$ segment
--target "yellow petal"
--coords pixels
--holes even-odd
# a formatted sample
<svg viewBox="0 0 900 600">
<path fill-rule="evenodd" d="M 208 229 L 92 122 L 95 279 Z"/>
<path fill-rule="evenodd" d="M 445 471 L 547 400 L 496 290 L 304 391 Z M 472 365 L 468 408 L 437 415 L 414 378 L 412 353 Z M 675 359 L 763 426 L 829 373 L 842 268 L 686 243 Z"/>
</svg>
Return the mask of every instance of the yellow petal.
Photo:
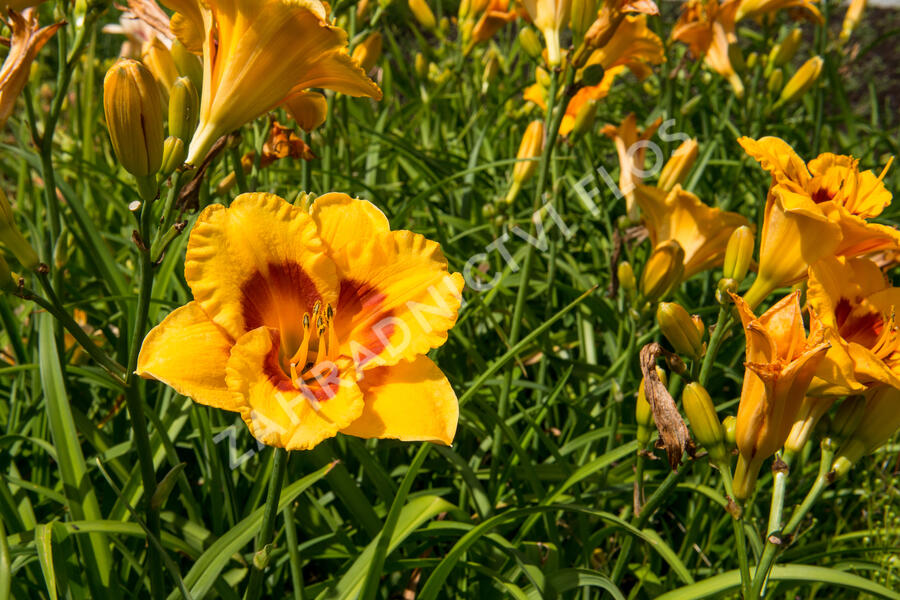
<svg viewBox="0 0 900 600">
<path fill-rule="evenodd" d="M 353 377 L 353 369 L 332 372 L 321 371 L 322 385 L 314 382 L 303 391 L 296 389 L 281 367 L 278 359 L 280 339 L 278 331 L 263 326 L 242 336 L 233 347 L 226 371 L 226 381 L 229 389 L 241 399 L 240 412 L 255 438 L 262 443 L 291 450 L 311 449 L 357 419 L 363 410 L 363 396 Z"/>
<path fill-rule="evenodd" d="M 136 373 L 142 377 L 161 381 L 174 388 L 177 392 L 190 397 L 197 402 L 225 410 L 238 411 L 240 406 L 233 393 L 228 390 L 225 380 L 225 370 L 234 341 L 223 329 L 212 322 L 197 302 L 191 302 L 172 312 L 145 336 L 139 356 Z"/>
<path fill-rule="evenodd" d="M 382 211 L 369 201 L 352 198 L 346 194 L 333 192 L 317 197 L 310 209 L 310 213 L 318 229 L 319 236 L 331 253 L 337 253 L 352 243 L 374 238 L 390 232 L 390 225 Z"/>
<path fill-rule="evenodd" d="M 806 185 L 810 177 L 805 163 L 788 144 L 779 138 L 773 137 L 764 137 L 757 140 L 747 137 L 742 137 L 737 140 L 745 151 L 776 179 L 784 177 L 796 182 L 802 186 Z"/>
<path fill-rule="evenodd" d="M 185 14 L 176 11 L 170 19 L 169 27 L 173 34 L 189 52 L 196 54 L 202 54 L 203 50 L 204 35 L 203 21 L 198 12 L 196 19 L 189 17 Z"/>
<path fill-rule="evenodd" d="M 362 414 L 358 419 L 343 429 L 343 433 L 365 438 L 387 438 L 408 441 L 431 441 L 451 445 L 456 431 L 459 411 L 457 398 L 448 380 L 437 366 L 427 356 L 420 356 L 412 361 L 404 361 L 389 367 L 380 367 L 367 371 L 359 384 L 363 391 L 365 404 Z"/>
<path fill-rule="evenodd" d="M 221 205 L 211 205 L 201 213 L 191 233 L 185 260 L 185 276 L 196 300 L 210 317 L 236 339 L 246 332 L 261 326 L 267 326 L 282 330 L 286 341 L 298 344 L 302 336 L 302 317 L 305 312 L 312 312 L 315 302 L 320 301 L 323 305 L 336 304 L 338 285 L 336 272 L 317 233 L 316 225 L 307 213 L 272 194 L 252 193 L 240 195 L 228 209 Z"/>
<path fill-rule="evenodd" d="M 380 88 L 368 77 L 360 64 L 344 51 L 325 54 L 305 72 L 304 76 L 294 88 L 291 93 L 299 89 L 316 88 L 325 88 L 356 97 L 371 97 L 376 100 L 383 98 Z"/>
<path fill-rule="evenodd" d="M 293 95 L 285 101 L 284 105 L 289 113 L 305 131 L 309 132 L 323 124 L 326 119 L 327 109 L 327 100 L 323 95 L 315 92 L 310 92 L 304 91 L 297 94 Z"/>
</svg>

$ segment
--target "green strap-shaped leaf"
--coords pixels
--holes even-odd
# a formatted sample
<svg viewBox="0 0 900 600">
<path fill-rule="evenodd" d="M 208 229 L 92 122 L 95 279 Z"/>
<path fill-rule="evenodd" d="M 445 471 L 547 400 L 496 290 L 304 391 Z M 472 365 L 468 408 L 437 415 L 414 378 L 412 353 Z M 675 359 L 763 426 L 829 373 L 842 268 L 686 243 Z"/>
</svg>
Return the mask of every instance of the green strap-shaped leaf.
<svg viewBox="0 0 900 600">
<path fill-rule="evenodd" d="M 874 595 L 878 597 L 894 600 L 900 600 L 900 594 L 869 580 L 854 574 L 830 568 L 810 565 L 792 564 L 774 567 L 769 577 L 769 581 L 783 581 L 838 586 Z M 740 589 L 740 574 L 738 570 L 733 570 L 687 586 L 671 591 L 657 598 L 657 600 L 698 600 L 708 598 L 731 591 Z"/>
</svg>

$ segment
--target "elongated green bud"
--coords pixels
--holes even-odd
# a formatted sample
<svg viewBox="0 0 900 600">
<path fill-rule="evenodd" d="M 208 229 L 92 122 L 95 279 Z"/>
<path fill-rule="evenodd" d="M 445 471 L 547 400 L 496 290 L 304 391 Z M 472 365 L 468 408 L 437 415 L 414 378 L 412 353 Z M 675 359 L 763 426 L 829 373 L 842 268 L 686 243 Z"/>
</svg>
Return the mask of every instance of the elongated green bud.
<svg viewBox="0 0 900 600">
<path fill-rule="evenodd" d="M 684 261 L 685 253 L 678 241 L 670 240 L 661 243 L 653 250 L 644 267 L 641 277 L 641 295 L 647 300 L 652 302 L 664 297 L 679 283 L 684 272 Z"/>
<path fill-rule="evenodd" d="M 636 278 L 632 267 L 629 262 L 623 261 L 618 264 L 617 269 L 617 276 L 620 287 L 625 290 L 630 295 L 634 293 L 636 289 Z"/>
<path fill-rule="evenodd" d="M 411 11 L 416 19 L 423 28 L 429 31 L 433 31 L 437 25 L 436 17 L 425 0 L 409 0 L 408 4 Z"/>
<path fill-rule="evenodd" d="M 824 62 L 822 58 L 818 56 L 814 56 L 801 66 L 795 74 L 790 79 L 784 87 L 778 100 L 775 105 L 776 108 L 799 99 L 818 81 Z"/>
<path fill-rule="evenodd" d="M 196 89 L 190 79 L 186 77 L 180 77 L 174 82 L 170 92 L 170 96 L 168 108 L 168 122 L 169 135 L 181 139 L 185 144 L 189 144 L 198 124 L 200 99 Z"/>
<path fill-rule="evenodd" d="M 697 324 L 684 308 L 680 304 L 669 302 L 661 302 L 658 307 L 656 315 L 660 330 L 675 351 L 679 354 L 687 356 L 694 360 L 700 359 L 705 351 L 705 347 L 702 341 L 702 330 L 698 329 Z"/>
<path fill-rule="evenodd" d="M 699 94 L 694 96 L 685 102 L 680 109 L 680 113 L 684 116 L 688 116 L 694 113 L 700 104 L 703 99 L 703 95 Z"/>
<path fill-rule="evenodd" d="M 766 67 L 767 71 L 787 64 L 795 55 L 802 40 L 802 29 L 796 28 L 786 36 L 784 40 L 775 46 L 770 53 L 768 62 Z"/>
<path fill-rule="evenodd" d="M 571 0 L 570 17 L 570 26 L 576 40 L 576 45 L 580 42 L 584 35 L 598 16 L 598 11 L 597 0 Z"/>
<path fill-rule="evenodd" d="M 24 237 L 15 222 L 12 208 L 5 193 L 0 189 L 0 241 L 16 258 L 22 266 L 29 270 L 35 269 L 40 263 L 39 257 L 33 248 Z"/>
<path fill-rule="evenodd" d="M 767 80 L 767 88 L 769 92 L 773 94 L 778 93 L 782 89 L 783 81 L 783 72 L 781 68 L 777 68 L 772 71 Z"/>
<path fill-rule="evenodd" d="M 108 71 L 104 80 L 104 109 L 107 125 L 115 154 L 122 166 L 136 177 L 147 177 L 155 174 L 161 165 L 163 141 L 163 114 L 160 97 L 156 82 L 150 71 L 139 62 L 129 59 L 120 59 Z"/>
<path fill-rule="evenodd" d="M 725 437 L 725 441 L 728 450 L 734 449 L 736 446 L 736 428 L 737 420 L 735 416 L 730 415 L 723 419 L 722 424 Z"/>
<path fill-rule="evenodd" d="M 175 170 L 183 165 L 187 155 L 187 149 L 184 142 L 179 138 L 174 136 L 170 136 L 165 140 L 162 165 L 160 171 L 160 175 L 165 178 L 172 174 Z"/>
<path fill-rule="evenodd" d="M 203 69 L 202 62 L 198 56 L 187 50 L 181 42 L 176 39 L 172 41 L 171 50 L 171 54 L 179 74 L 181 76 L 189 78 L 197 91 L 201 90 L 203 82 Z"/>
<path fill-rule="evenodd" d="M 536 59 L 540 58 L 543 50 L 543 46 L 537 33 L 530 27 L 524 27 L 519 31 L 518 40 L 520 45 L 531 58 Z"/>
<path fill-rule="evenodd" d="M 746 276 L 752 261 L 755 243 L 755 238 L 751 228 L 745 225 L 739 227 L 732 232 L 727 245 L 723 268 L 723 278 L 735 280 L 736 284 L 740 284 Z"/>
<path fill-rule="evenodd" d="M 725 462 L 727 456 L 727 452 L 724 444 L 725 436 L 724 428 L 719 420 L 711 398 L 707 391 L 699 383 L 693 382 L 685 386 L 682 396 L 682 405 L 689 420 L 691 429 L 696 439 L 708 452 L 712 461 L 718 464 Z"/>
</svg>

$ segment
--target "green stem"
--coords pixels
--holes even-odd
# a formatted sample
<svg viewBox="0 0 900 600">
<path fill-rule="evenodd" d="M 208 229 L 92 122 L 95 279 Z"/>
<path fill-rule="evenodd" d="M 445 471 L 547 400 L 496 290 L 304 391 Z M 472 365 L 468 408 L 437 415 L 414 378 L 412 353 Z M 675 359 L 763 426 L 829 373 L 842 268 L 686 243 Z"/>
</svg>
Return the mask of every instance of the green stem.
<svg viewBox="0 0 900 600">
<path fill-rule="evenodd" d="M 282 448 L 273 448 L 274 454 L 274 463 L 269 481 L 268 492 L 261 529 L 256 541 L 256 554 L 254 558 L 250 579 L 244 595 L 244 600 L 255 600 L 259 598 L 263 581 L 265 567 L 268 560 L 268 547 L 274 537 L 275 521 L 278 510 L 278 506 L 286 470 L 288 452 Z"/>
<path fill-rule="evenodd" d="M 87 334 L 63 307 L 55 294 L 46 274 L 38 274 L 38 279 L 48 296 L 48 300 L 26 289 L 21 295 L 23 299 L 31 301 L 38 305 L 56 318 L 66 330 L 70 333 L 89 355 L 119 383 L 124 385 L 126 381 L 122 378 L 126 369 L 107 355 Z"/>
<path fill-rule="evenodd" d="M 564 110 L 556 110 L 556 97 L 559 84 L 560 71 L 554 70 L 551 77 L 545 120 L 546 141 L 540 161 L 533 205 L 533 211 L 539 210 L 546 182 L 550 164 Z M 528 293 L 534 261 L 534 246 L 528 243 L 520 276 L 520 281 L 514 306 L 508 345 L 512 347 L 518 343 L 521 332 L 524 308 Z M 509 406 L 509 399 L 515 367 L 506 371 L 498 403 L 498 417 L 502 424 L 508 416 Z M 495 481 L 501 462 L 500 457 L 502 453 L 502 429 L 498 424 L 493 433 L 493 454 L 491 481 Z M 573 82 L 574 70 L 568 68 L 565 89 Z M 529 233 L 533 236 L 536 230 L 534 222 L 532 219 Z"/>
<path fill-rule="evenodd" d="M 719 311 L 715 327 L 711 335 L 706 354 L 704 357 L 698 380 L 701 386 L 706 386 L 719 349 L 731 324 L 731 313 L 727 306 L 722 306 Z"/>
<path fill-rule="evenodd" d="M 291 507 L 285 507 L 282 512 L 282 517 L 284 521 L 286 543 L 288 547 L 289 555 L 289 560 L 294 600 L 305 600 L 305 589 L 302 570 L 302 561 L 299 550 L 295 523 Z"/>
<path fill-rule="evenodd" d="M 672 471 L 654 492 L 644 505 L 639 515 L 635 515 L 631 520 L 631 524 L 638 529 L 644 527 L 656 510 L 666 499 L 671 497 L 670 493 L 682 477 L 686 469 L 679 471 Z M 634 539 L 631 535 L 624 540 L 610 579 L 616 584 L 624 574 L 630 554 Z"/>
<path fill-rule="evenodd" d="M 743 510 L 739 503 L 734 500 L 733 483 L 731 475 L 731 466 L 727 462 L 716 466 L 722 475 L 723 482 L 729 502 L 735 506 L 728 511 L 731 515 L 735 538 L 735 544 L 737 552 L 741 579 L 742 596 L 746 599 L 751 585 L 751 577 L 747 547 L 747 542 L 743 519 Z"/>
<path fill-rule="evenodd" d="M 822 441 L 822 451 L 818 476 L 809 492 L 801 504 L 794 512 L 790 520 L 779 536 L 774 536 L 770 533 L 755 573 L 749 598 L 751 600 L 756 600 L 761 597 L 766 580 L 780 550 L 782 546 L 782 540 L 792 535 L 803 519 L 821 495 L 830 482 L 829 475 L 834 454 L 834 446 L 829 438 Z M 776 499 L 773 493 L 773 504 Z M 776 539 L 777 543 L 773 543 L 772 539 Z M 783 490 L 781 502 L 783 502 Z"/>
</svg>

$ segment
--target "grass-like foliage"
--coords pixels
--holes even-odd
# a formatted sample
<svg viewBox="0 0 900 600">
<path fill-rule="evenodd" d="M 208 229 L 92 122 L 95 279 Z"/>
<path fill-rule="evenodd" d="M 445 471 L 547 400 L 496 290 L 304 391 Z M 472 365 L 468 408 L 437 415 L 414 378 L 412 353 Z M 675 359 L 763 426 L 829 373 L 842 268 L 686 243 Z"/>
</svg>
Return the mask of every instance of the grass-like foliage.
<svg viewBox="0 0 900 600">
<path fill-rule="evenodd" d="M 900 257 L 895 224 L 900 202 L 866 214 L 839 206 L 867 199 L 848 179 L 870 169 L 874 181 L 898 150 L 898 15 L 874 8 L 855 21 L 837 1 L 664 3 L 577 0 L 550 2 L 415 0 L 349 1 L 233 0 L 128 1 L 131 10 L 104 0 L 4 4 L 9 51 L 0 76 L 0 189 L 0 379 L 0 598 L 463 599 L 498 598 L 900 598 L 900 510 L 896 432 L 900 422 L 900 353 L 892 300 L 877 301 L 845 271 L 854 259 L 889 277 Z M 225 279 L 198 288 L 199 224 L 246 192 L 271 192 L 304 213 L 329 191 L 369 200 L 396 230 L 409 230 L 441 245 L 428 258 L 465 283 L 460 307 L 434 335 L 434 308 L 410 342 L 437 364 L 430 387 L 401 381 L 377 402 L 402 406 L 411 430 L 343 429 L 377 398 L 365 382 L 352 419 L 331 411 L 340 398 L 317 396 L 285 434 L 266 438 L 255 413 L 304 376 L 286 375 L 304 310 L 286 306 L 279 353 L 248 383 L 277 393 L 240 391 L 234 359 L 246 331 L 208 320 L 206 333 L 170 327 L 165 344 L 143 340 L 173 311 L 196 299 L 206 312 L 229 292 Z M 244 258 L 312 242 L 252 223 L 202 259 L 242 268 Z M 363 219 L 345 212 L 327 258 L 346 272 L 381 273 Z M 827 152 L 854 157 L 859 165 L 813 181 L 759 156 L 766 136 L 781 138 L 806 163 Z M 228 341 L 219 365 L 217 402 L 146 365 L 151 359 L 184 373 L 206 373 L 215 336 Z M 353 307 L 402 297 L 389 314 L 397 317 L 422 266 L 376 281 Z M 296 350 L 300 369 L 341 351 L 327 338 L 348 309 L 339 300 L 310 347 Z M 206 66 L 178 41 L 198 22 L 191 11 L 206 11 Z M 792 228 L 777 234 L 769 207 L 804 199 Z M 258 289 L 268 285 L 265 272 L 241 289 L 247 330 Z M 806 415 L 809 429 L 795 448 L 784 437 Z M 267 301 L 293 295 L 300 279 L 287 277 Z M 881 180 L 887 197 L 900 186 L 900 169 L 892 168 Z M 249 73 L 240 94 L 221 100 L 242 69 Z M 865 244 L 846 251 L 851 218 Z M 794 319 L 753 320 L 772 306 Z M 291 23 L 255 29 L 250 24 L 290 16 Z M 551 5 L 566 7 L 564 21 L 554 25 Z M 331 53 L 314 60 L 311 39 Z M 799 278 L 778 271 L 799 260 Z M 295 435 L 309 421 L 318 438 Z"/>
</svg>

